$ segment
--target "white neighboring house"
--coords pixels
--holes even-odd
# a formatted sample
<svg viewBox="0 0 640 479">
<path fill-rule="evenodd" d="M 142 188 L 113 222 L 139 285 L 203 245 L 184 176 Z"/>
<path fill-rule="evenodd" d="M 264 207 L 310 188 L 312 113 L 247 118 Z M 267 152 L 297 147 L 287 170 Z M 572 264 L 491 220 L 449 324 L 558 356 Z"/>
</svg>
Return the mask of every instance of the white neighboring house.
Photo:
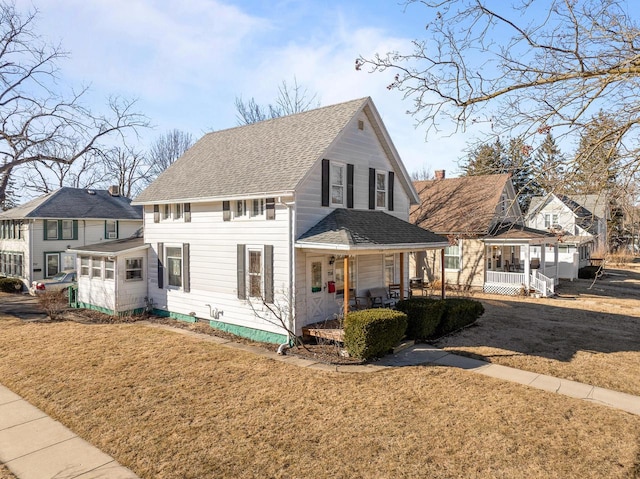
<svg viewBox="0 0 640 479">
<path fill-rule="evenodd" d="M 607 210 L 605 198 L 597 195 L 583 195 L 579 197 L 572 198 L 562 195 L 551 194 L 544 197 L 534 197 L 531 202 L 526 220 L 528 226 L 553 232 L 560 238 L 559 251 L 559 277 L 571 279 L 577 278 L 579 268 L 589 265 L 591 256 L 602 255 L 606 251 L 607 231 Z M 583 205 L 588 204 L 592 211 Z"/>
<path fill-rule="evenodd" d="M 66 252 L 69 248 L 131 236 L 142 226 L 142 208 L 131 206 L 129 198 L 118 195 L 116 186 L 106 190 L 82 189 L 63 187 L 22 205 L 0 213 L 0 275 L 21 278 L 27 287 L 34 281 L 49 278 L 62 271 L 75 269 L 76 255 L 72 252 Z"/>
<path fill-rule="evenodd" d="M 144 259 L 147 289 L 136 298 L 158 314 L 186 321 L 205 320 L 217 328 L 257 340 L 280 343 L 288 340 L 287 329 L 300 336 L 303 326 L 335 317 L 357 296 L 365 296 L 368 290 L 398 283 L 404 296 L 409 286 L 408 252 L 446 247 L 446 239 L 408 223 L 409 207 L 420 200 L 371 99 L 363 98 L 298 114 L 207 134 L 201 139 L 133 201 L 144 208 L 144 243 L 150 246 Z M 283 323 L 267 310 L 271 308 L 280 312 Z M 85 282 L 79 281 L 79 298 L 85 298 L 83 290 Z"/>
</svg>

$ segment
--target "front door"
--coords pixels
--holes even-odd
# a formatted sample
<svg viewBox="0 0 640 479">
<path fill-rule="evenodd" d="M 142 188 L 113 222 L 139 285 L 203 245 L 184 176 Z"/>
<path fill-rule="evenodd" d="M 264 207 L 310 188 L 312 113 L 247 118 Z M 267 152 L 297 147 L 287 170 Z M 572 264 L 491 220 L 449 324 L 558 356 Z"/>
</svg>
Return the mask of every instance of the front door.
<svg viewBox="0 0 640 479">
<path fill-rule="evenodd" d="M 307 314 L 306 325 L 327 319 L 327 313 L 326 306 L 327 300 L 326 273 L 324 265 L 324 257 L 320 256 L 311 256 L 307 258 L 306 292 Z"/>
</svg>

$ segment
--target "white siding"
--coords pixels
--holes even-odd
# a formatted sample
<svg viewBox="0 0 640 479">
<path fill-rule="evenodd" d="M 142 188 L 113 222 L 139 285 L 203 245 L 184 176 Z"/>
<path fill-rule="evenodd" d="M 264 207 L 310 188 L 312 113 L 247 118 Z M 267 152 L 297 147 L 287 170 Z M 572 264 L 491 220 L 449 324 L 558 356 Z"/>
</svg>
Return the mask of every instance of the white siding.
<svg viewBox="0 0 640 479">
<path fill-rule="evenodd" d="M 274 245 L 274 289 L 276 296 L 289 290 L 289 233 L 288 208 L 276 203 L 276 220 L 267 220 L 263 217 L 233 219 L 229 221 L 223 221 L 222 202 L 212 203 L 191 203 L 191 222 L 164 220 L 154 224 L 153 207 L 145 206 L 145 240 L 151 247 L 148 251 L 148 281 L 149 295 L 155 308 L 187 315 L 194 313 L 198 318 L 211 319 L 209 305 L 224 312 L 217 320 L 231 324 L 285 334 L 280 327 L 258 318 L 247 301 L 237 299 L 237 245 L 257 246 Z M 182 289 L 167 288 L 166 278 L 162 289 L 158 288 L 157 267 L 157 243 L 163 243 L 165 248 L 190 243 L 190 292 L 185 293 Z"/>
<path fill-rule="evenodd" d="M 145 307 L 148 294 L 147 277 L 148 273 L 147 262 L 147 250 L 139 250 L 118 256 L 116 264 L 116 272 L 117 284 L 116 282 L 117 293 L 115 311 L 122 312 L 130 311 Z M 142 280 L 126 280 L 126 260 L 129 258 L 142 258 Z"/>
<path fill-rule="evenodd" d="M 369 200 L 369 167 L 388 172 L 393 170 L 391 165 L 377 137 L 365 115 L 359 118 L 364 121 L 365 126 L 363 131 L 357 128 L 357 119 L 353 120 L 346 128 L 339 140 L 326 152 L 324 158 L 333 161 L 354 165 L 354 209 L 368 210 Z M 296 191 L 296 236 L 301 235 L 332 211 L 334 207 L 321 207 L 321 197 L 322 165 L 320 160 L 313 167 L 307 177 Z M 401 171 L 394 171 L 395 175 L 394 188 L 394 211 L 387 212 L 406 221 L 409 217 L 409 198 L 400 181 Z"/>
</svg>

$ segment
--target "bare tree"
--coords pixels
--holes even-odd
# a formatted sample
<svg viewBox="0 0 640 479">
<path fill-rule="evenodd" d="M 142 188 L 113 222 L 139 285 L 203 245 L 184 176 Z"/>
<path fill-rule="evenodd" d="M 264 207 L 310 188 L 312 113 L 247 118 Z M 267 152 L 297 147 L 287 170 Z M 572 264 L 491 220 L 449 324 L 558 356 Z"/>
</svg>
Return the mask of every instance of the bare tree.
<svg viewBox="0 0 640 479">
<path fill-rule="evenodd" d="M 238 123 L 240 125 L 245 125 L 292 114 L 303 112 L 320 105 L 316 100 L 317 94 L 310 95 L 307 89 L 298 84 L 297 80 L 294 76 L 293 86 L 288 85 L 285 79 L 278 88 L 278 94 L 275 104 L 269 104 L 265 106 L 259 105 L 253 97 L 246 103 L 240 97 L 236 97 L 235 101 Z"/>
<path fill-rule="evenodd" d="M 407 6 L 415 3 L 427 8 L 426 38 L 414 40 L 412 51 L 379 54 L 369 59 L 361 57 L 356 60 L 356 69 L 368 68 L 372 71 L 390 71 L 394 76 L 388 88 L 400 90 L 413 104 L 410 112 L 431 131 L 437 130 L 443 121 L 463 130 L 472 123 L 487 121 L 496 135 L 530 138 L 554 130 L 554 136 L 577 135 L 594 121 L 595 113 L 603 107 L 615 120 L 615 130 L 607 133 L 608 138 L 613 140 L 620 156 L 618 164 L 629 179 L 640 170 L 640 81 L 640 30 L 635 19 L 628 13 L 629 3 L 623 0 L 566 0 L 494 2 L 487 0 L 409 0 Z"/>
<path fill-rule="evenodd" d="M 151 168 L 149 172 L 149 180 L 152 180 L 165 170 L 189 149 L 194 143 L 193 138 L 191 134 L 177 129 L 173 129 L 159 136 L 151 146 L 148 154 L 148 158 Z"/>
<path fill-rule="evenodd" d="M 131 198 L 137 195 L 148 181 L 152 167 L 148 162 L 144 154 L 129 147 L 125 146 L 123 147 L 115 147 L 104 153 L 102 162 L 105 169 L 105 180 L 111 185 L 118 185 L 119 193 L 124 196 Z"/>
<path fill-rule="evenodd" d="M 0 204 L 6 200 L 7 192 L 6 187 L 15 173 L 36 164 L 53 163 L 70 165 L 80 158 L 91 155 L 102 148 L 101 141 L 116 134 L 124 135 L 125 131 L 148 126 L 147 119 L 133 110 L 135 102 L 114 97 L 108 100 L 108 114 L 94 114 L 82 105 L 81 101 L 87 90 L 83 88 L 79 91 L 66 94 L 60 92 L 57 82 L 58 62 L 67 55 L 60 46 L 47 44 L 33 30 L 37 12 L 33 11 L 23 15 L 17 12 L 13 3 L 1 2 L 0 7 L 0 160 Z"/>
</svg>

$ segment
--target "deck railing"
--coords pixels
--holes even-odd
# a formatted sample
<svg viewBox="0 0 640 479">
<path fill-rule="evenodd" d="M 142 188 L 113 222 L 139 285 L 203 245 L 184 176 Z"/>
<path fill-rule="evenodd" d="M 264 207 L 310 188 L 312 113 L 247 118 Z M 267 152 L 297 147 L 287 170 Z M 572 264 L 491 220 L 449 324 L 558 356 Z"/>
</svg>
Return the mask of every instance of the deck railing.
<svg viewBox="0 0 640 479">
<path fill-rule="evenodd" d="M 523 273 L 506 272 L 498 271 L 486 271 L 486 282 L 490 283 L 513 284 L 525 284 L 525 274 Z"/>
</svg>

